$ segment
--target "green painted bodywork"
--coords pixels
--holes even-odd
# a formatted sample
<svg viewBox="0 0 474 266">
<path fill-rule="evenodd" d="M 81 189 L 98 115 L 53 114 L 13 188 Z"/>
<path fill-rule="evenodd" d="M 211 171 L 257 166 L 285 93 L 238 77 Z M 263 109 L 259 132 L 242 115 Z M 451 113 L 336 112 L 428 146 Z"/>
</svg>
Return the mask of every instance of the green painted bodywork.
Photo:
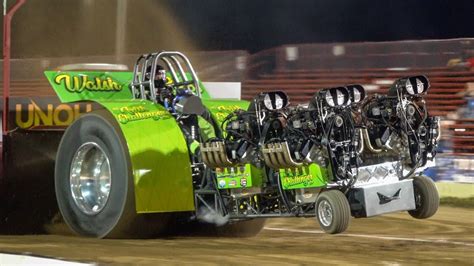
<svg viewBox="0 0 474 266">
<path fill-rule="evenodd" d="M 218 187 L 220 189 L 232 189 L 243 188 L 258 187 L 262 185 L 264 177 L 264 173 L 262 169 L 256 167 L 250 164 L 246 164 L 242 166 L 223 168 L 215 168 Z M 208 109 L 219 126 L 221 126 L 227 116 L 237 110 L 247 110 L 250 102 L 237 100 L 223 100 L 203 99 L 203 103 Z"/>
<path fill-rule="evenodd" d="M 291 169 L 280 169 L 279 171 L 281 182 L 283 189 L 287 190 L 305 188 L 309 188 L 322 187 L 327 185 L 327 170 L 314 163 L 309 165 Z"/>
<path fill-rule="evenodd" d="M 262 185 L 263 175 L 263 171 L 250 164 L 245 164 L 247 165 L 242 166 L 222 168 L 216 168 L 215 170 L 217 179 L 218 189 L 228 189 L 243 188 L 258 187 Z"/>
<path fill-rule="evenodd" d="M 130 89 L 130 85 L 133 78 L 133 72 L 106 72 L 84 71 L 45 71 L 46 76 L 53 88 L 57 93 L 62 102 L 75 102 L 87 100 L 95 101 L 100 100 L 133 99 L 132 94 Z M 200 81 L 199 84 L 201 91 L 201 98 L 206 99 L 211 98 Z M 169 72 L 167 75 L 168 85 L 171 85 L 172 79 Z M 188 80 L 192 79 L 192 75 L 188 74 L 187 75 Z M 180 82 L 184 81 L 178 76 Z"/>
<path fill-rule="evenodd" d="M 133 72 L 64 72 L 48 71 L 44 73 L 63 104 L 82 101 L 93 101 L 100 104 L 116 118 L 128 145 L 134 178 L 136 203 L 136 212 L 141 213 L 169 212 L 178 211 L 193 211 L 195 207 L 189 153 L 185 138 L 178 124 L 171 114 L 162 106 L 147 100 L 134 100 L 129 86 L 133 76 Z M 247 109 L 249 103 L 243 101 L 221 100 L 211 100 L 204 87 L 200 83 L 203 102 L 209 109 L 214 119 L 220 124 L 228 114 L 239 108 Z M 199 123 L 206 138 L 211 138 L 215 136 L 212 126 L 203 119 L 199 119 Z M 250 180 L 252 185 L 261 184 L 261 178 Z M 249 168 L 246 172 L 257 173 L 257 169 Z"/>
<path fill-rule="evenodd" d="M 128 146 L 134 174 L 136 205 L 136 211 L 140 213 L 182 211 L 194 211 L 194 198 L 190 162 L 186 141 L 180 128 L 173 117 L 163 106 L 145 100 L 111 101 L 96 101 L 112 113 L 119 123 Z"/>
<path fill-rule="evenodd" d="M 133 75 L 131 72 L 61 72 L 47 71 L 45 74 L 62 102 L 67 103 L 82 101 L 93 101 L 99 103 L 115 117 L 127 142 L 134 176 L 136 204 L 136 212 L 143 213 L 181 211 L 194 211 L 194 194 L 193 190 L 189 155 L 187 145 L 181 129 L 171 114 L 162 106 L 147 100 L 133 100 L 129 85 Z M 83 80 L 90 85 L 82 84 Z M 110 88 L 110 84 L 117 84 Z"/>
<path fill-rule="evenodd" d="M 77 101 L 91 100 L 95 101 L 102 100 L 132 99 L 132 94 L 129 88 L 129 85 L 133 77 L 133 72 L 90 72 L 92 71 L 83 72 L 69 71 L 71 72 L 51 71 L 46 71 L 45 74 L 53 88 L 56 92 L 60 100 L 64 103 L 79 102 Z"/>
<path fill-rule="evenodd" d="M 208 140 L 216 137 L 216 133 L 212 124 L 208 121 L 200 116 L 198 116 L 198 123 L 200 131 L 201 136 L 203 139 L 203 141 L 207 141 Z"/>
</svg>

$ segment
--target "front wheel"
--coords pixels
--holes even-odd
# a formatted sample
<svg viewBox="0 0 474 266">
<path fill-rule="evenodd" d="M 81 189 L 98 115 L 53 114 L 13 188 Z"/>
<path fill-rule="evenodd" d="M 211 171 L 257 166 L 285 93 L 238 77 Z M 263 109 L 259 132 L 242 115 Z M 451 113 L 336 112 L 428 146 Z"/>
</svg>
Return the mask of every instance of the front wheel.
<svg viewBox="0 0 474 266">
<path fill-rule="evenodd" d="M 316 201 L 316 217 L 320 225 L 324 232 L 331 234 L 335 234 L 343 232 L 348 228 L 350 218 L 351 214 L 349 203 L 345 195 L 341 191 L 337 190 L 329 190 L 321 193 L 318 197 Z"/>
<path fill-rule="evenodd" d="M 418 219 L 424 219 L 428 218 L 432 216 L 437 212 L 439 205 L 439 195 L 436 186 L 433 181 L 428 177 L 423 175 L 421 176 L 417 176 L 413 178 L 414 193 L 415 199 L 415 203 L 416 209 L 408 211 L 411 216 Z"/>
</svg>

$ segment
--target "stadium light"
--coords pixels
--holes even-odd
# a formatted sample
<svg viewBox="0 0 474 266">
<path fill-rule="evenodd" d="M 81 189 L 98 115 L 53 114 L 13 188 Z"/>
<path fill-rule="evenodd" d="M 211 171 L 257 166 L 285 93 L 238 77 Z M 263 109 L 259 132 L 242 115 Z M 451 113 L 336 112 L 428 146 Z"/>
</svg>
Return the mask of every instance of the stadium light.
<svg viewBox="0 0 474 266">
<path fill-rule="evenodd" d="M 115 42 L 116 44 L 115 48 L 116 60 L 118 61 L 125 52 L 126 33 L 127 11 L 127 0 L 118 0 L 117 2 L 116 19 L 116 34 L 115 38 L 116 38 Z"/>
</svg>

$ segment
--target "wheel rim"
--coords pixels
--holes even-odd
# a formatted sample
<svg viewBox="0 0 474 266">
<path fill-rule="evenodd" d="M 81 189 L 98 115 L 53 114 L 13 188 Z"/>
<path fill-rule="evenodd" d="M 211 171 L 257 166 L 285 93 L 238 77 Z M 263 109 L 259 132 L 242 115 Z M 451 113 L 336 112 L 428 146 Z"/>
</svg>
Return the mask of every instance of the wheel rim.
<svg viewBox="0 0 474 266">
<path fill-rule="evenodd" d="M 416 209 L 419 209 L 422 205 L 422 197 L 418 188 L 415 185 L 414 189 L 415 205 Z"/>
<path fill-rule="evenodd" d="M 110 195 L 111 183 L 111 172 L 109 159 L 101 147 L 96 142 L 87 142 L 80 146 L 76 152 L 71 163 L 70 180 L 70 184 L 71 194 L 76 205 L 82 212 L 88 215 L 93 215 L 99 213 L 105 206 Z"/>
<path fill-rule="evenodd" d="M 320 201 L 318 205 L 318 218 L 322 225 L 326 226 L 327 227 L 331 225 L 333 218 L 333 211 L 331 206 L 329 202 L 328 201 L 323 199 L 323 200 Z"/>
</svg>

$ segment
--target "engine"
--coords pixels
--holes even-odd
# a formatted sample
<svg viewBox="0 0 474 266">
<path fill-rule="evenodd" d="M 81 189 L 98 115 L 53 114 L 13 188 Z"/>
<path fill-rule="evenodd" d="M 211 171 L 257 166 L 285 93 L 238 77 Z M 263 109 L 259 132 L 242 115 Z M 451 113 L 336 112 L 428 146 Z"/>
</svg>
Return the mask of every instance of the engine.
<svg viewBox="0 0 474 266">
<path fill-rule="evenodd" d="M 202 144 L 203 160 L 208 166 L 220 168 L 248 164 L 252 164 L 257 167 L 263 167 L 261 157 L 259 153 L 259 147 L 268 142 L 279 140 L 284 136 L 282 134 L 285 123 L 286 115 L 283 110 L 288 104 L 288 97 L 282 92 L 272 92 L 268 93 L 263 93 L 255 97 L 247 110 L 238 110 L 227 116 L 222 124 L 222 131 L 225 132 L 223 138 L 216 138 Z"/>
<path fill-rule="evenodd" d="M 224 206 L 229 209 L 234 217 L 250 217 L 247 215 L 278 215 L 283 212 L 295 215 L 306 215 L 313 210 L 315 201 L 321 187 L 336 187 L 342 191 L 351 191 L 352 198 L 356 186 L 377 183 L 387 183 L 400 180 L 410 176 L 430 159 L 434 157 L 439 133 L 439 120 L 428 115 L 422 96 L 429 86 L 427 78 L 423 76 L 398 79 L 390 89 L 388 95 L 375 95 L 366 99 L 364 88 L 360 85 L 349 85 L 341 87 L 322 89 L 313 96 L 308 104 L 290 107 L 287 95 L 280 91 L 261 93 L 254 98 L 247 110 L 237 110 L 227 116 L 222 123 L 222 136 L 211 139 L 201 143 L 201 153 L 202 161 L 211 171 Z"/>
<path fill-rule="evenodd" d="M 414 169 L 425 165 L 427 161 L 435 156 L 437 143 L 439 138 L 439 118 L 429 116 L 423 96 L 429 88 L 429 81 L 424 75 L 398 79 L 389 89 L 388 95 L 375 95 L 367 100 L 362 106 L 361 115 L 362 126 L 361 133 L 367 149 L 362 155 L 364 164 L 374 164 L 378 162 L 392 160 L 400 160 L 405 168 Z"/>
<path fill-rule="evenodd" d="M 363 87 L 359 85 L 348 85 L 350 86 L 324 89 L 315 94 L 309 104 L 293 107 L 287 107 L 289 103 L 287 95 L 282 92 L 275 92 L 263 93 L 254 98 L 248 110 L 239 110 L 229 115 L 225 120 L 222 127 L 226 137 L 219 139 L 214 139 L 202 144 L 202 157 L 206 165 L 215 168 L 219 172 L 226 168 L 238 167 L 249 164 L 259 168 L 267 168 L 281 175 L 288 170 L 308 174 L 310 170 L 306 169 L 312 164 L 316 164 L 320 167 L 329 168 L 332 174 L 332 181 L 336 182 L 341 181 L 347 186 L 353 185 L 358 163 L 358 151 L 362 145 L 360 133 L 356 128 L 354 110 L 366 96 Z M 278 177 L 266 176 L 268 182 L 276 185 Z"/>
<path fill-rule="evenodd" d="M 323 167 L 328 167 L 333 174 L 332 178 L 334 182 L 341 181 L 349 181 L 344 184 L 349 185 L 353 182 L 355 173 L 354 171 L 357 167 L 357 158 L 358 134 L 355 129 L 355 124 L 352 112 L 352 106 L 358 104 L 365 94 L 361 86 L 348 86 L 346 87 L 340 87 L 324 89 L 314 95 L 308 106 L 299 106 L 293 109 L 289 112 L 286 130 L 286 138 L 292 157 L 299 163 L 303 163 L 310 164 L 315 163 Z"/>
</svg>

